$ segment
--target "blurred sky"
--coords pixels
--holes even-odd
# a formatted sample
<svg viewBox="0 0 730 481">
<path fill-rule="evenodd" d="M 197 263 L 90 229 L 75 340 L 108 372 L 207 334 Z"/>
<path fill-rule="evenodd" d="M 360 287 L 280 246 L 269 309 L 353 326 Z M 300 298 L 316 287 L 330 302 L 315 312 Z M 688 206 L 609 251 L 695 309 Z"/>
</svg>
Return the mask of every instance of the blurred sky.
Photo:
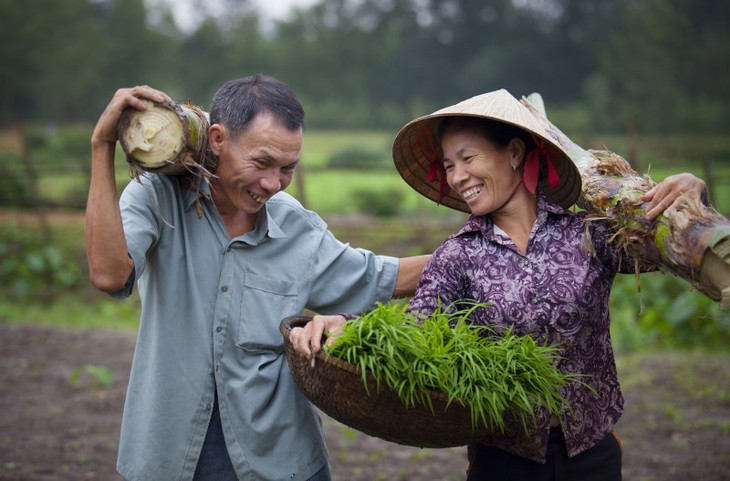
<svg viewBox="0 0 730 481">
<path fill-rule="evenodd" d="M 250 0 L 259 10 L 263 17 L 264 24 L 268 23 L 274 20 L 282 20 L 286 18 L 293 7 L 307 7 L 317 2 L 319 0 Z M 196 11 L 196 5 L 201 0 L 144 0 L 148 5 L 153 6 L 162 3 L 167 4 L 171 9 L 177 23 L 182 30 L 188 31 L 197 26 L 195 11 Z M 225 17 L 225 9 L 224 2 L 217 0 L 206 0 L 205 3 L 208 10 L 215 15 Z"/>
<path fill-rule="evenodd" d="M 271 18 L 279 20 L 284 19 L 292 7 L 298 6 L 299 7 L 307 7 L 315 3 L 318 0 L 253 0 L 253 3 L 255 3 L 263 13 Z"/>
</svg>

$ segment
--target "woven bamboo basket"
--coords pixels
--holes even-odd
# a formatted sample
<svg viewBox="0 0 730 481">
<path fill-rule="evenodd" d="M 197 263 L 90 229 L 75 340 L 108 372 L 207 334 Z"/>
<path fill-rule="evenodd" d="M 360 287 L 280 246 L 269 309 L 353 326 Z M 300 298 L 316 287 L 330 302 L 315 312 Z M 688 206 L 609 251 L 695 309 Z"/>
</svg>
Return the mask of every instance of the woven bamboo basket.
<svg viewBox="0 0 730 481">
<path fill-rule="evenodd" d="M 299 387 L 310 401 L 328 416 L 358 431 L 398 444 L 426 448 L 442 448 L 462 446 L 494 432 L 485 426 L 472 427 L 471 413 L 469 407 L 454 401 L 449 405 L 446 394 L 436 391 L 430 391 L 432 409 L 419 403 L 408 407 L 384 382 L 378 387 L 373 377 L 368 375 L 366 388 L 359 370 L 353 365 L 321 351 L 317 353 L 313 368 L 311 362 L 295 352 L 288 336 L 292 328 L 305 326 L 312 317 L 292 316 L 281 320 L 280 330 L 285 340 L 285 351 L 291 373 Z"/>
</svg>

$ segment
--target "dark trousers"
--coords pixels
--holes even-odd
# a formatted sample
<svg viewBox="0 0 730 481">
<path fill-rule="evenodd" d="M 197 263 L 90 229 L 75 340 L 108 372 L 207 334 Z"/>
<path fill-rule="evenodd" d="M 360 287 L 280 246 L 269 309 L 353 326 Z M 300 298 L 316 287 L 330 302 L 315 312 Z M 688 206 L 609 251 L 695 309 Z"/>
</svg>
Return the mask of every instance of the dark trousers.
<svg viewBox="0 0 730 481">
<path fill-rule="evenodd" d="M 238 479 L 228 454 L 223 433 L 218 404 L 216 395 L 210 423 L 207 432 L 196 470 L 194 476 L 194 481 L 238 481 Z"/>
<path fill-rule="evenodd" d="M 621 481 L 621 447 L 618 440 L 612 433 L 592 448 L 572 458 L 568 458 L 561 428 L 553 428 L 550 433 L 547 455 L 547 460 L 545 464 L 535 462 L 486 445 L 470 445 L 468 449 L 469 459 L 469 469 L 467 473 L 467 481 Z"/>
<path fill-rule="evenodd" d="M 225 442 L 216 395 L 211 419 L 195 473 L 194 476 L 194 481 L 239 481 L 230 459 Z M 330 467 L 326 465 L 306 481 L 331 481 Z"/>
</svg>

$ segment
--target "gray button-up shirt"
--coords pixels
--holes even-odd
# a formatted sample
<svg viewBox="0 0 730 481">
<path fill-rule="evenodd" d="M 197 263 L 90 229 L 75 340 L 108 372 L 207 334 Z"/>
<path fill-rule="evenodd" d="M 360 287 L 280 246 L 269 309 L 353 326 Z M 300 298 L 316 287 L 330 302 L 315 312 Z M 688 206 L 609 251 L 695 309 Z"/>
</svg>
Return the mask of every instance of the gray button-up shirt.
<svg viewBox="0 0 730 481">
<path fill-rule="evenodd" d="M 129 480 L 192 480 L 211 414 L 217 388 L 222 424 L 230 457 L 240 480 L 306 480 L 326 464 L 327 453 L 318 414 L 296 385 L 288 369 L 278 324 L 284 317 L 301 313 L 305 307 L 320 313 L 359 312 L 392 298 L 399 260 L 350 247 L 334 238 L 323 220 L 283 192 L 272 197 L 260 213 L 254 230 L 231 240 L 206 188 L 201 195 L 202 218 L 197 217 L 195 192 L 181 187 L 176 178 L 146 174 L 140 182 L 131 182 L 121 196 L 120 204 L 129 254 L 134 261 L 135 277 L 142 301 L 142 314 L 122 422 L 118 471 Z M 128 296 L 134 287 L 131 283 L 114 297 Z"/>
</svg>

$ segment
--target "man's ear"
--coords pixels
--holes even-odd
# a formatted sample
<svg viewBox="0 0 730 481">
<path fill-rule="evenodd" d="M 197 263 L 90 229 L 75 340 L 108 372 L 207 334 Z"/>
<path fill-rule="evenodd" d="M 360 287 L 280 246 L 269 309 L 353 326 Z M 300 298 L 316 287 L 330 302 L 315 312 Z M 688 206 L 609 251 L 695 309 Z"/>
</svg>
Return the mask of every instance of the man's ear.
<svg viewBox="0 0 730 481">
<path fill-rule="evenodd" d="M 219 156 L 222 150 L 224 144 L 228 138 L 228 133 L 224 125 L 218 124 L 212 124 L 208 129 L 208 141 L 211 151 L 214 155 Z"/>
</svg>

